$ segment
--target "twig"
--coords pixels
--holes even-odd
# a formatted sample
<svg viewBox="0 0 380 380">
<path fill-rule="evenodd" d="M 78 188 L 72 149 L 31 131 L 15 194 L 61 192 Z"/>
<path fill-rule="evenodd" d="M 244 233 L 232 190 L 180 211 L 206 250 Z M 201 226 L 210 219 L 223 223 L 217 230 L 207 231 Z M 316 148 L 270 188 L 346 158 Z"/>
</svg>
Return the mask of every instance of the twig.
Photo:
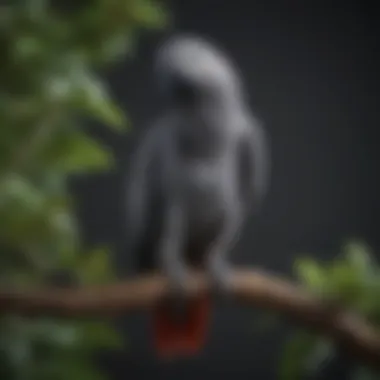
<svg viewBox="0 0 380 380">
<path fill-rule="evenodd" d="M 327 308 L 325 304 L 298 287 L 289 282 L 274 276 L 251 270 L 242 269 L 235 271 L 232 277 L 231 297 L 237 301 L 280 313 L 292 319 L 298 323 L 306 326 L 330 337 L 344 350 L 366 363 L 380 369 L 380 334 L 364 320 L 348 312 L 336 311 Z M 54 315 L 67 317 L 90 316 L 114 316 L 124 314 L 135 310 L 150 309 L 159 301 L 168 295 L 169 289 L 166 279 L 159 275 L 153 274 L 105 286 L 69 289 L 0 290 L 0 313 L 13 312 L 29 315 Z M 206 277 L 200 273 L 193 273 L 187 284 L 188 297 L 211 291 Z"/>
</svg>

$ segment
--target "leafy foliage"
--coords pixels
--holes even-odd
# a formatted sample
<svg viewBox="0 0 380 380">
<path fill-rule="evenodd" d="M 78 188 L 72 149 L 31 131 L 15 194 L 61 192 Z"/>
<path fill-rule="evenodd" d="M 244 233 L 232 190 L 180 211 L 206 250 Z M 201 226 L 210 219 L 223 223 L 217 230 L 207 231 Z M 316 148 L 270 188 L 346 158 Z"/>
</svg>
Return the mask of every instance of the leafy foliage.
<svg viewBox="0 0 380 380">
<path fill-rule="evenodd" d="M 343 252 L 332 262 L 322 264 L 308 257 L 298 259 L 295 263 L 295 272 L 301 283 L 310 291 L 324 300 L 358 313 L 368 320 L 376 327 L 380 328 L 380 268 L 370 251 L 363 243 L 349 242 L 343 248 Z M 303 330 L 298 330 L 287 342 L 280 367 L 280 379 L 287 380 L 303 379 L 306 375 L 314 374 L 336 355 L 334 344 L 324 338 Z M 351 380 L 371 380 L 380 379 L 380 374 L 374 373 L 366 367 L 355 367 L 351 374 Z"/>
<path fill-rule="evenodd" d="M 133 45 L 140 30 L 161 27 L 165 21 L 164 9 L 152 0 L 97 0 L 72 2 L 41 0 L 16 0 L 0 6 L 0 54 L 2 62 L 0 69 L 0 218 L 2 222 L 0 233 L 0 285 L 26 287 L 45 283 L 57 272 L 65 270 L 79 283 L 96 283 L 112 280 L 112 271 L 108 261 L 109 254 L 103 246 L 83 253 L 67 185 L 68 176 L 74 174 L 107 170 L 112 164 L 112 154 L 84 132 L 79 120 L 84 117 L 96 119 L 118 132 L 124 131 L 127 123 L 124 113 L 114 103 L 106 85 L 97 74 L 98 70 L 133 52 Z M 116 333 L 104 323 L 89 321 L 66 321 L 45 318 L 33 319 L 7 315 L 0 318 L 0 378 L 9 380 L 78 379 L 100 379 L 101 375 L 91 362 L 92 355 L 99 347 L 117 347 L 120 343 Z"/>
</svg>

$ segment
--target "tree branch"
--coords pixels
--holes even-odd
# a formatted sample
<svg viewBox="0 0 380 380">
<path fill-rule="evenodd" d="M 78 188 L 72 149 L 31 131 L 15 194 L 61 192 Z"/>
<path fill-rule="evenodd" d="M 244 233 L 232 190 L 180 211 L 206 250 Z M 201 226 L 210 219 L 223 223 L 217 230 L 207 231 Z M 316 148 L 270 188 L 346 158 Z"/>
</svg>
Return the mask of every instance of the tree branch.
<svg viewBox="0 0 380 380">
<path fill-rule="evenodd" d="M 347 312 L 333 310 L 297 286 L 277 277 L 251 270 L 241 269 L 234 272 L 232 278 L 231 297 L 238 301 L 280 313 L 307 327 L 333 338 L 341 348 L 369 365 L 380 368 L 380 333 L 359 317 Z M 0 290 L 0 313 L 13 312 L 29 315 L 55 315 L 68 317 L 89 316 L 114 316 L 123 314 L 131 311 L 151 308 L 160 300 L 168 295 L 169 289 L 166 279 L 160 275 L 152 274 L 114 284 L 75 289 L 68 289 Z M 193 273 L 190 278 L 187 285 L 188 297 L 211 291 L 206 276 L 200 273 Z"/>
</svg>

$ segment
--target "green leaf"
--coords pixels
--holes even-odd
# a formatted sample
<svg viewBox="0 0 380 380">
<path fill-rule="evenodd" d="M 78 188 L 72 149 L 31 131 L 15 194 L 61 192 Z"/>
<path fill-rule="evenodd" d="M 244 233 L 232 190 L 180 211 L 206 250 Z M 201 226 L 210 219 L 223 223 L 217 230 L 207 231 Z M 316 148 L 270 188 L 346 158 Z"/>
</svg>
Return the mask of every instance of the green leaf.
<svg viewBox="0 0 380 380">
<path fill-rule="evenodd" d="M 15 61 L 25 60 L 32 59 L 40 55 L 43 50 L 43 47 L 40 40 L 34 36 L 22 36 L 16 39 L 15 43 L 13 47 L 13 52 Z"/>
<path fill-rule="evenodd" d="M 345 259 L 339 259 L 341 260 L 336 260 L 329 265 L 327 269 L 328 277 L 328 281 L 329 292 L 334 294 L 337 301 L 346 306 L 354 306 L 356 302 L 362 298 L 363 286 L 364 284 L 363 279 L 357 267 L 351 266 L 349 262 Z"/>
<path fill-rule="evenodd" d="M 121 349 L 122 345 L 122 339 L 120 334 L 105 323 L 97 322 L 85 322 L 82 326 L 81 333 L 82 331 L 82 341 L 87 347 Z"/>
<path fill-rule="evenodd" d="M 332 359 L 336 352 L 333 342 L 324 338 L 318 338 L 312 351 L 311 352 L 309 357 L 306 362 L 306 368 L 308 373 L 315 373 L 322 368 Z"/>
<path fill-rule="evenodd" d="M 307 363 L 314 349 L 317 342 L 317 337 L 309 333 L 302 331 L 298 331 L 285 345 L 283 354 L 279 366 L 279 380 L 301 380 L 306 373 Z"/>
<path fill-rule="evenodd" d="M 107 150 L 98 143 L 95 140 L 84 135 L 77 134 L 71 141 L 71 143 L 67 150 L 67 155 L 65 161 L 63 170 L 71 172 L 81 172 L 84 170 L 88 171 L 93 170 L 103 170 L 109 168 L 113 161 L 113 157 L 111 152 Z"/>
<path fill-rule="evenodd" d="M 79 341 L 80 337 L 80 332 L 73 323 L 69 322 L 57 321 L 50 319 L 42 319 L 30 324 L 29 325 L 29 332 L 33 338 L 33 341 L 45 342 L 50 345 L 54 345 L 62 347 L 72 347 L 76 345 Z"/>
<path fill-rule="evenodd" d="M 150 27 L 160 28 L 165 25 L 168 21 L 168 13 L 164 11 L 163 7 L 158 5 L 156 2 L 149 0 L 139 0 L 133 2 L 133 6 L 131 10 L 133 20 L 138 23 L 142 23 Z"/>
<path fill-rule="evenodd" d="M 363 276 L 371 274 L 373 270 L 376 263 L 375 263 L 371 254 L 368 247 L 363 244 L 358 242 L 353 241 L 346 244 L 344 250 L 348 263 L 351 267 L 356 269 L 357 273 Z"/>
<path fill-rule="evenodd" d="M 35 187 L 26 179 L 14 173 L 10 173 L 10 174 L 2 179 L 0 183 L 0 208 L 5 207 L 11 203 L 16 203 L 20 204 L 24 207 L 28 207 L 32 210 L 38 210 L 42 207 L 44 199 L 42 193 Z"/>
<path fill-rule="evenodd" d="M 114 128 L 119 131 L 123 131 L 126 126 L 126 119 L 124 114 L 111 99 L 104 84 L 87 71 L 76 70 L 73 74 L 72 80 L 75 85 L 71 101 L 72 105 L 78 109 L 85 111 L 88 116 L 96 118 L 109 126 Z"/>
<path fill-rule="evenodd" d="M 108 169 L 114 163 L 112 153 L 102 146 L 92 138 L 78 131 L 72 132 L 66 138 L 66 140 L 61 142 L 61 150 L 54 153 L 56 157 L 52 156 L 52 162 L 55 168 L 67 173 L 76 174 L 92 171 L 102 171 Z"/>
<path fill-rule="evenodd" d="M 85 284 L 94 283 L 103 283 L 108 282 L 113 279 L 112 267 L 110 260 L 110 254 L 106 248 L 99 247 L 91 251 L 83 257 L 77 268 L 79 277 L 81 281 Z"/>
<path fill-rule="evenodd" d="M 48 102 L 57 104 L 58 103 L 65 103 L 72 94 L 74 90 L 73 82 L 69 81 L 67 77 L 63 75 L 58 75 L 54 74 L 49 76 L 46 81 L 44 91 L 45 98 Z"/>
<path fill-rule="evenodd" d="M 324 289 L 326 274 L 324 269 L 316 261 L 309 258 L 300 258 L 295 261 L 295 270 L 297 274 L 300 279 L 308 288 L 317 293 L 321 293 Z"/>
</svg>

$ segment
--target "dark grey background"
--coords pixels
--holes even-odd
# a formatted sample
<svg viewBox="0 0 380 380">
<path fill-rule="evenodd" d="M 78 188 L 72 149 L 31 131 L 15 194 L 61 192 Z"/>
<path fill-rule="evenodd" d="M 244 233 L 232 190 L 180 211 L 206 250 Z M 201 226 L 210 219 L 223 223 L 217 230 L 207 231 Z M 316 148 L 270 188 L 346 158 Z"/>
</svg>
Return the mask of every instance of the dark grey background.
<svg viewBox="0 0 380 380">
<path fill-rule="evenodd" d="M 172 2 L 176 29 L 210 36 L 229 51 L 240 66 L 252 99 L 252 105 L 264 122 L 271 141 L 273 166 L 271 188 L 259 218 L 249 223 L 234 257 L 235 261 L 263 267 L 288 274 L 296 254 L 309 253 L 321 258 L 328 258 L 337 253 L 342 242 L 349 237 L 363 238 L 375 249 L 380 250 L 379 223 L 379 200 L 377 135 L 380 118 L 378 105 L 379 87 L 379 63 L 377 29 L 378 13 L 363 2 L 285 1 L 251 1 L 194 0 Z M 257 334 L 254 328 L 255 313 L 232 306 L 219 306 L 214 316 L 209 343 L 200 357 L 175 363 L 157 363 L 150 349 L 145 315 L 128 316 L 123 324 L 127 347 L 125 352 L 106 358 L 113 379 L 207 379 L 214 375 L 221 379 L 239 378 L 274 379 L 280 345 L 287 334 L 283 328 Z M 88 244 L 107 243 L 113 245 L 118 263 L 125 263 L 123 248 L 123 210 L 122 187 L 123 173 L 131 138 L 114 135 L 94 126 L 96 135 L 115 151 L 120 164 L 118 171 L 94 178 L 82 179 L 75 184 L 85 239 Z M 119 63 L 109 76 L 112 91 L 129 114 L 136 130 L 142 129 L 157 113 L 159 106 L 153 87 L 151 68 L 152 53 L 161 35 L 143 37 L 135 61 Z M 335 368 L 329 371 L 331 379 L 343 379 L 344 375 Z"/>
</svg>

